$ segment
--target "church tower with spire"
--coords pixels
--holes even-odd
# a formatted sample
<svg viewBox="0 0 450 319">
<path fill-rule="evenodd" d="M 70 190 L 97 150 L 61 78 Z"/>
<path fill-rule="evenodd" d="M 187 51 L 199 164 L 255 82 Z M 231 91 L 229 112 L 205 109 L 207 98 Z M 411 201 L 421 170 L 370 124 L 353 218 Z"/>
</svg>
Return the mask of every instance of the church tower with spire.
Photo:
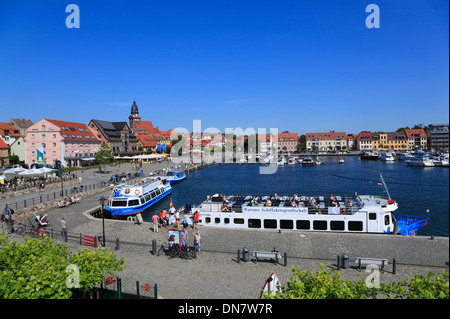
<svg viewBox="0 0 450 319">
<path fill-rule="evenodd" d="M 139 115 L 139 111 L 135 101 L 134 101 L 132 106 L 131 109 L 131 114 L 129 117 L 129 125 L 131 130 L 134 131 L 140 124 L 141 117 Z"/>
</svg>

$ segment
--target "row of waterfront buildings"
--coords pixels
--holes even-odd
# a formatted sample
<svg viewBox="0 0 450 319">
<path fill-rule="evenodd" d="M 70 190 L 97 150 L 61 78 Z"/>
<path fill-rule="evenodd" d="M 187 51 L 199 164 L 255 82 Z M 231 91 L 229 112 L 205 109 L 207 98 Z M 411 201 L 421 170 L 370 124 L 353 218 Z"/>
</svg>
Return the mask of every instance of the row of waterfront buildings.
<svg viewBox="0 0 450 319">
<path fill-rule="evenodd" d="M 64 166 L 86 166 L 94 163 L 94 154 L 99 151 L 103 142 L 109 147 L 114 155 L 121 155 L 143 151 L 164 151 L 171 142 L 170 137 L 171 130 L 167 131 L 161 131 L 150 121 L 142 121 L 135 101 L 132 106 L 128 122 L 114 122 L 92 119 L 88 124 L 49 119 L 42 119 L 36 123 L 23 119 L 13 119 L 6 123 L 0 123 L 0 166 L 6 167 L 10 164 L 10 155 L 16 155 L 20 162 L 25 162 L 29 167 L 33 164 L 49 164 L 53 165 L 58 161 Z"/>
<path fill-rule="evenodd" d="M 283 151 L 292 152 L 298 150 L 314 151 L 325 152 L 329 151 L 360 150 L 370 149 L 377 150 L 413 150 L 420 149 L 424 150 L 431 149 L 449 149 L 449 124 L 439 124 L 437 125 L 430 125 L 425 129 L 406 129 L 394 132 L 369 132 L 365 131 L 358 134 L 346 134 L 346 132 L 338 132 L 306 133 L 303 137 L 304 145 L 301 144 L 302 138 L 296 133 L 282 133 L 278 134 L 276 144 L 278 151 Z M 260 138 L 261 151 L 269 150 L 270 134 Z"/>
<path fill-rule="evenodd" d="M 181 133 L 172 134 L 172 130 L 161 131 L 150 121 L 142 121 L 135 101 L 127 122 L 114 122 L 92 119 L 88 124 L 48 119 L 42 119 L 36 123 L 23 119 L 13 119 L 7 123 L 0 123 L 0 166 L 8 166 L 10 155 L 16 155 L 20 161 L 30 165 L 34 163 L 39 164 L 54 164 L 59 161 L 65 166 L 86 166 L 94 163 L 94 154 L 98 152 L 103 142 L 107 144 L 114 155 L 118 156 L 122 155 L 133 154 L 144 151 L 160 152 L 167 151 L 172 145 L 172 138 L 177 139 L 180 135 L 189 141 L 190 145 L 201 149 L 215 147 L 223 148 L 228 144 L 225 135 Z M 300 136 L 296 133 L 279 133 L 275 136 L 265 134 L 257 136 L 258 151 L 262 153 L 269 152 L 275 149 L 280 152 L 293 152 L 301 150 L 322 152 L 333 151 L 374 149 L 379 150 L 449 149 L 449 127 L 447 123 L 437 125 L 430 125 L 425 129 L 407 129 L 397 132 L 362 132 L 356 135 L 343 132 L 306 133 Z M 250 137 L 244 136 L 231 141 L 237 148 L 244 149 L 245 141 Z"/>
</svg>

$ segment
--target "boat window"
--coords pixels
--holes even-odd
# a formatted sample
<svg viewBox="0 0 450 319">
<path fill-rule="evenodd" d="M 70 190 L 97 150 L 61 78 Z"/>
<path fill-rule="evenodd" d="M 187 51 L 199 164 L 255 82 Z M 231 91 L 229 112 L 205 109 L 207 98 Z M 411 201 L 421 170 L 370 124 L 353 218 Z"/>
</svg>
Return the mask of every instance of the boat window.
<svg viewBox="0 0 450 319">
<path fill-rule="evenodd" d="M 389 225 L 390 224 L 390 220 L 389 215 L 385 215 L 385 225 Z"/>
<path fill-rule="evenodd" d="M 248 219 L 248 227 L 251 228 L 261 228 L 261 220 L 259 219 Z"/>
<path fill-rule="evenodd" d="M 317 221 L 313 221 L 313 229 L 316 230 L 327 230 L 327 221 L 315 220 Z"/>
<path fill-rule="evenodd" d="M 131 199 L 133 200 L 129 200 L 129 206 L 135 206 L 140 205 L 139 202 L 139 200 L 137 199 Z"/>
<path fill-rule="evenodd" d="M 154 198 L 157 196 L 155 191 L 151 192 L 151 197 Z"/>
<path fill-rule="evenodd" d="M 301 229 L 308 230 L 310 229 L 310 221 L 308 220 L 298 220 L 297 219 L 296 224 L 297 229 Z"/>
<path fill-rule="evenodd" d="M 349 221 L 348 224 L 348 230 L 351 231 L 362 231 L 363 229 L 363 225 L 362 221 Z"/>
<path fill-rule="evenodd" d="M 145 202 L 145 198 L 142 196 L 139 197 L 141 204 L 144 204 Z"/>
<path fill-rule="evenodd" d="M 331 221 L 330 224 L 330 229 L 333 230 L 342 230 L 342 232 L 345 228 L 345 224 L 344 221 Z"/>
<path fill-rule="evenodd" d="M 113 200 L 112 202 L 112 206 L 115 207 L 126 207 L 127 205 L 127 200 Z"/>
<path fill-rule="evenodd" d="M 376 220 L 377 218 L 377 214 L 372 212 L 373 213 L 369 213 L 369 220 Z"/>
<path fill-rule="evenodd" d="M 221 218 L 215 218 L 215 223 L 217 224 L 221 222 L 220 219 Z"/>
<path fill-rule="evenodd" d="M 158 187 L 156 190 L 156 194 L 159 195 L 160 195 L 161 191 Z"/>
<path fill-rule="evenodd" d="M 145 196 L 145 201 L 149 201 L 151 198 L 152 197 L 148 194 L 146 195 Z"/>
<path fill-rule="evenodd" d="M 242 218 L 234 218 L 234 223 L 237 224 L 244 224 L 244 219 Z"/>
<path fill-rule="evenodd" d="M 293 229 L 293 220 L 280 220 L 280 228 L 283 229 Z"/>
<path fill-rule="evenodd" d="M 206 217 L 205 220 L 206 223 L 210 223 L 211 222 L 211 218 L 210 217 Z"/>
<path fill-rule="evenodd" d="M 228 218 L 224 218 L 224 222 L 225 224 L 229 224 L 230 223 L 230 219 Z"/>
<path fill-rule="evenodd" d="M 265 219 L 264 222 L 264 228 L 276 229 L 277 227 L 277 220 L 273 219 Z"/>
</svg>

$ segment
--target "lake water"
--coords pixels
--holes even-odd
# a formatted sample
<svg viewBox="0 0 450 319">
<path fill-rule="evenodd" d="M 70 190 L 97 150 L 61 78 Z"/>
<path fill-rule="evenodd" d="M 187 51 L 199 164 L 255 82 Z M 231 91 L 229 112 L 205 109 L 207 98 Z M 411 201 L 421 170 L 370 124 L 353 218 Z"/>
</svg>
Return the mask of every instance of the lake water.
<svg viewBox="0 0 450 319">
<path fill-rule="evenodd" d="M 276 173 L 268 175 L 259 174 L 260 164 L 242 164 L 217 165 L 193 172 L 183 182 L 173 185 L 172 194 L 149 209 L 143 216 L 143 220 L 150 221 L 153 213 L 158 213 L 163 209 L 168 209 L 170 197 L 177 208 L 188 203 L 199 205 L 208 195 L 219 194 L 271 194 L 275 193 L 288 195 L 299 194 L 354 194 L 387 195 L 383 186 L 379 186 L 380 179 L 378 170 L 380 170 L 386 182 L 392 199 L 397 201 L 399 208 L 395 213 L 427 216 L 426 210 L 430 209 L 430 219 L 429 224 L 420 230 L 418 235 L 449 236 L 449 169 L 442 167 L 433 167 L 423 168 L 406 166 L 403 161 L 388 163 L 379 161 L 361 160 L 354 156 L 343 157 L 345 164 L 339 163 L 340 157 L 320 157 L 324 165 L 305 167 L 299 165 L 278 167 Z"/>
</svg>

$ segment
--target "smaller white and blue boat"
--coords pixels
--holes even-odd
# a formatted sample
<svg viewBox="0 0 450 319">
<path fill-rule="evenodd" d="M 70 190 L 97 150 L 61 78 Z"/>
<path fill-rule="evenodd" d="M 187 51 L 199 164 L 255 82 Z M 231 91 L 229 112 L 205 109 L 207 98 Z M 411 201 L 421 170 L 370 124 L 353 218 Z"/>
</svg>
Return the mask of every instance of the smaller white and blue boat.
<svg viewBox="0 0 450 319">
<path fill-rule="evenodd" d="M 166 180 L 171 184 L 177 183 L 180 182 L 186 178 L 187 176 L 184 170 L 182 171 L 177 171 L 179 172 L 172 171 L 168 171 L 166 175 Z"/>
<path fill-rule="evenodd" d="M 143 185 L 120 185 L 114 187 L 110 196 L 107 204 L 104 208 L 106 215 L 113 218 L 120 218 L 135 215 L 144 211 L 171 193 L 171 185 L 164 180 L 156 180 L 151 183 Z"/>
<path fill-rule="evenodd" d="M 409 166 L 430 167 L 435 166 L 433 162 L 426 153 L 420 153 L 419 155 L 418 153 L 415 157 L 405 161 L 405 163 L 408 167 Z"/>
</svg>

